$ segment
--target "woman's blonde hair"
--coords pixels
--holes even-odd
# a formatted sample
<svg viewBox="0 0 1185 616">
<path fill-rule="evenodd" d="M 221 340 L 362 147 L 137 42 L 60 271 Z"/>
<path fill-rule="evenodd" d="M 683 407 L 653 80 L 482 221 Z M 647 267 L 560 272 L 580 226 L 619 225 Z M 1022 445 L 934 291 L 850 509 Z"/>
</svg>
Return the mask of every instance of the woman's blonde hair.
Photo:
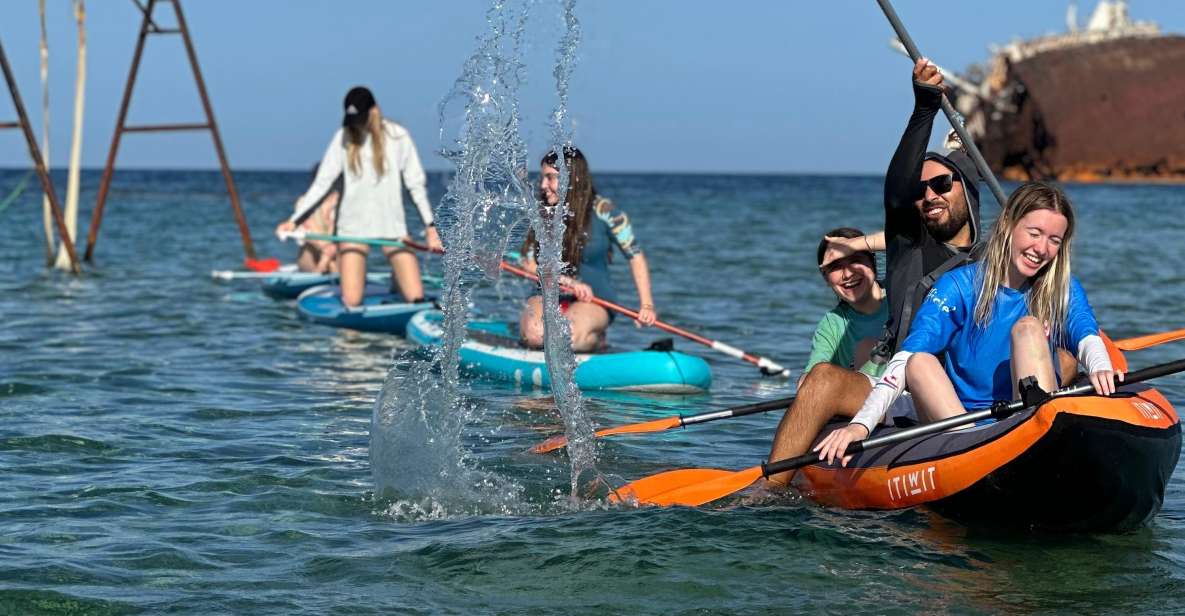
<svg viewBox="0 0 1185 616">
<path fill-rule="evenodd" d="M 1027 182 L 1013 192 L 995 225 L 988 241 L 980 272 L 979 291 L 974 314 L 976 324 L 985 328 L 991 319 L 993 305 L 999 288 L 1006 284 L 1010 265 L 1013 231 L 1024 215 L 1037 210 L 1050 210 L 1066 217 L 1067 226 L 1057 254 L 1031 278 L 1026 297 L 1029 314 L 1048 326 L 1051 340 L 1060 341 L 1063 335 L 1068 308 L 1071 272 L 1072 239 L 1075 226 L 1075 219 L 1071 202 L 1060 187 L 1048 182 Z"/>
<path fill-rule="evenodd" d="M 361 175 L 361 149 L 369 135 L 372 149 L 372 161 L 376 174 L 380 177 L 385 174 L 385 149 L 384 120 L 380 109 L 376 103 L 369 111 L 365 128 L 352 126 L 345 126 L 345 142 L 347 153 L 347 160 L 350 171 L 356 175 Z"/>
</svg>

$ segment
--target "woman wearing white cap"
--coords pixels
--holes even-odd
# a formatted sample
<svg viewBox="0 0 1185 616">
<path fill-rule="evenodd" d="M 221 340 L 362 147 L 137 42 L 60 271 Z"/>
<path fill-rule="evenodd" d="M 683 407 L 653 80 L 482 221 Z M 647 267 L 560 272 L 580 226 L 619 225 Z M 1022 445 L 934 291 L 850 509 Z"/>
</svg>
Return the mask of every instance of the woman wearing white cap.
<svg viewBox="0 0 1185 616">
<path fill-rule="evenodd" d="M 339 175 L 344 175 L 344 191 L 338 207 L 336 235 L 372 239 L 404 239 L 407 234 L 401 191 L 406 187 L 427 229 L 426 237 L 429 248 L 440 249 L 441 245 L 434 223 L 426 188 L 426 178 L 412 138 L 405 128 L 384 118 L 371 92 L 365 87 L 354 87 L 345 97 L 343 127 L 335 133 L 323 157 L 313 182 L 303 196 L 297 200 L 293 215 L 277 227 L 277 232 L 293 230 L 320 202 Z M 368 244 L 345 242 L 338 247 L 338 265 L 341 276 L 342 302 L 349 307 L 361 304 L 365 287 Z M 418 261 L 408 249 L 384 247 L 383 253 L 391 265 L 394 277 L 405 300 L 412 302 L 424 298 Z"/>
</svg>

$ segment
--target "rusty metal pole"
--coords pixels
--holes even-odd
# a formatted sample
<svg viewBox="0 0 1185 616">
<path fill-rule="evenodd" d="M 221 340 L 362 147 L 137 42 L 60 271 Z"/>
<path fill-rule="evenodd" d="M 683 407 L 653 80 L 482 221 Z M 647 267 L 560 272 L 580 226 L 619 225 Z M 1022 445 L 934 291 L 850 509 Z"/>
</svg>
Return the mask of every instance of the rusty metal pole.
<svg viewBox="0 0 1185 616">
<path fill-rule="evenodd" d="M 0 61 L 13 103 L 19 118 L 19 125 L 25 137 L 32 160 L 45 192 L 49 199 L 51 210 L 59 237 L 70 258 L 72 272 L 78 275 L 81 271 L 79 262 L 75 249 L 74 244 L 69 235 L 55 191 L 29 123 L 26 111 L 2 45 L 0 43 Z"/>
<path fill-rule="evenodd" d="M 174 8 L 178 24 L 192 68 L 195 80 L 221 167 L 222 174 L 226 183 L 236 221 L 238 225 L 247 259 L 255 259 L 255 253 L 248 225 L 243 213 L 234 181 L 225 153 L 213 112 L 199 67 L 197 58 L 180 5 L 180 0 L 171 0 Z"/>
<path fill-rule="evenodd" d="M 88 262 L 92 262 L 94 250 L 113 173 L 115 161 L 125 124 L 131 96 L 134 86 L 151 19 L 151 12 L 157 0 L 149 0 L 148 9 L 143 9 L 144 15 L 127 82 L 121 104 L 111 145 L 101 180 L 96 203 L 90 222 L 84 259 Z"/>
<path fill-rule="evenodd" d="M 109 153 L 101 182 L 88 236 L 88 243 L 84 259 L 92 260 L 106 200 L 108 195 L 116 158 L 122 135 L 126 132 L 145 132 L 191 130 L 210 130 L 241 236 L 247 260 L 255 259 L 255 254 L 248 225 L 245 218 L 209 100 L 196 56 L 180 6 L 180 0 L 148 0 L 147 6 L 141 6 L 137 0 L 132 0 L 144 15 Z M 147 36 L 151 34 L 178 34 L 182 36 L 206 117 L 206 123 L 165 124 L 140 126 L 128 126 L 126 122 L 128 110 Z M 172 2 L 179 26 L 175 29 L 160 28 L 151 18 L 157 2 Z"/>
</svg>

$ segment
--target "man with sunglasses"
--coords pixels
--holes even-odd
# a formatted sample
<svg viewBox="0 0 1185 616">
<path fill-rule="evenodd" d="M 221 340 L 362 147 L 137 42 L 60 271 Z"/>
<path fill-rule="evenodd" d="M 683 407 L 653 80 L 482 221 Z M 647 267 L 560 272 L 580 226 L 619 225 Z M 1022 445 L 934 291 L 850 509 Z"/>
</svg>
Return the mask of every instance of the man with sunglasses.
<svg viewBox="0 0 1185 616">
<path fill-rule="evenodd" d="M 927 151 L 934 119 L 941 107 L 943 77 L 933 63 L 920 58 L 913 70 L 914 109 L 886 173 L 884 197 L 885 216 L 886 284 L 890 316 L 872 357 L 883 362 L 893 355 L 906 336 L 913 315 L 932 285 L 943 273 L 969 261 L 980 234 L 978 171 L 969 156 L 960 149 L 941 153 Z M 769 460 L 778 460 L 804 454 L 823 427 L 835 415 L 853 417 L 872 389 L 873 382 L 865 374 L 831 364 L 818 364 L 801 380 L 795 402 L 782 418 L 774 438 Z M 907 397 L 901 397 L 899 406 L 885 416 L 911 415 Z M 791 472 L 769 477 L 775 483 L 788 484 Z"/>
</svg>

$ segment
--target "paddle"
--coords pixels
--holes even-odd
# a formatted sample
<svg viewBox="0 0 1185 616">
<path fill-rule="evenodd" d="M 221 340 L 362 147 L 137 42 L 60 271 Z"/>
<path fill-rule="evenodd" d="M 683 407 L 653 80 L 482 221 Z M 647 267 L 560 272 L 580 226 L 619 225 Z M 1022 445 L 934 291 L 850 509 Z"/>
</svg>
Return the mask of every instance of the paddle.
<svg viewBox="0 0 1185 616">
<path fill-rule="evenodd" d="M 265 273 L 277 271 L 281 266 L 281 261 L 277 258 L 271 258 L 261 259 L 245 258 L 244 263 L 246 268 L 255 272 Z"/>
<path fill-rule="evenodd" d="M 274 272 L 241 271 L 229 270 L 211 270 L 211 277 L 216 279 L 225 280 L 254 279 L 264 279 L 272 277 L 285 272 L 284 267 L 282 266 Z"/>
<path fill-rule="evenodd" d="M 661 321 L 655 321 L 654 327 L 699 343 L 725 355 L 754 364 L 766 375 L 789 378 L 790 370 L 767 358 L 750 354 L 742 350 L 719 341 L 712 340 Z M 625 315 L 633 319 L 637 319 L 639 315 L 634 311 L 609 301 L 598 298 L 592 297 L 591 302 L 602 307 Z M 503 261 L 500 266 L 504 270 L 521 277 L 531 280 L 538 281 L 538 276 L 524 269 L 510 264 Z"/>
<path fill-rule="evenodd" d="M 595 437 L 623 434 L 658 432 L 690 425 L 766 412 L 786 408 L 796 400 L 793 396 L 755 403 L 689 416 L 677 415 L 641 423 L 632 424 L 604 429 L 595 432 Z M 534 453 L 545 453 L 567 446 L 567 437 L 558 435 L 532 447 L 530 451 Z"/>
<path fill-rule="evenodd" d="M 1185 329 L 1178 329 L 1178 330 L 1120 340 L 1115 343 L 1116 347 L 1124 351 L 1132 351 L 1144 349 L 1169 342 L 1185 339 Z"/>
<path fill-rule="evenodd" d="M 942 99 L 941 106 L 949 122 L 956 132 L 960 140 L 1001 207 L 1005 206 L 1007 199 L 1000 185 L 984 159 L 977 146 L 967 133 L 960 115 L 953 107 L 944 92 Z M 889 0 L 876 0 L 881 8 L 912 60 L 916 63 L 921 57 L 920 52 L 897 15 Z"/>
<path fill-rule="evenodd" d="M 307 239 L 322 241 L 354 243 L 402 248 L 414 248 L 418 250 L 428 251 L 427 246 L 413 246 L 398 240 L 389 240 L 343 236 L 307 232 L 303 230 L 298 229 L 291 231 L 282 231 L 277 234 L 281 240 L 294 239 L 302 240 Z"/>
<path fill-rule="evenodd" d="M 680 415 L 640 423 L 614 427 L 598 431 L 593 434 L 597 437 L 621 434 L 646 433 L 657 432 L 699 423 L 771 411 L 786 407 L 794 401 L 795 397 L 790 397 L 725 409 L 684 418 Z M 1185 338 L 1185 329 L 1120 340 L 1114 343 L 1117 348 L 1128 351 L 1145 349 L 1156 345 Z M 564 447 L 568 441 L 560 434 L 532 447 L 530 451 L 536 453 L 546 453 Z"/>
<path fill-rule="evenodd" d="M 738 492 L 760 479 L 820 462 L 818 452 L 809 452 L 802 455 L 756 466 L 736 472 L 716 469 L 682 469 L 660 473 L 627 484 L 610 495 L 610 502 L 636 501 L 645 504 L 698 506 Z M 1042 404 L 1047 400 L 1043 399 L 1039 404 L 1027 404 L 1023 401 L 995 405 L 991 408 L 964 414 L 883 436 L 850 443 L 841 456 L 846 456 L 966 425 L 990 418 L 1002 419 L 1019 411 Z M 1185 371 L 1185 358 L 1129 373 L 1123 381 L 1115 379 L 1116 386 L 1135 383 Z M 1093 385 L 1085 384 L 1061 389 L 1049 394 L 1050 398 L 1088 394 L 1093 392 Z"/>
<path fill-rule="evenodd" d="M 296 271 L 296 265 L 289 265 L 283 266 L 275 272 L 252 272 L 228 270 L 215 270 L 211 271 L 212 278 L 223 280 L 263 279 L 276 278 L 282 276 L 286 281 L 299 282 L 324 278 L 335 279 L 339 276 L 337 272 L 324 273 L 312 271 Z M 389 279 L 389 274 L 379 273 L 367 273 L 367 280 L 374 282 L 383 282 Z M 437 277 L 424 274 L 422 278 L 425 283 L 438 283 Z"/>
<path fill-rule="evenodd" d="M 767 358 L 753 355 L 730 345 L 704 337 L 660 321 L 655 321 L 654 327 L 683 337 L 706 346 L 731 357 L 752 363 L 758 366 L 763 374 L 780 376 L 789 379 L 790 370 Z M 378 245 L 391 245 L 425 251 L 431 251 L 426 245 L 410 240 L 397 241 L 322 235 L 298 231 L 280 233 L 281 240 L 289 237 L 317 239 L 321 240 L 364 243 Z M 593 296 L 591 302 L 602 307 L 625 315 L 633 319 L 638 319 L 638 313 L 622 306 Z M 503 270 L 526 279 L 539 282 L 538 276 L 522 268 L 513 265 L 505 261 L 501 261 L 499 267 Z"/>
</svg>

